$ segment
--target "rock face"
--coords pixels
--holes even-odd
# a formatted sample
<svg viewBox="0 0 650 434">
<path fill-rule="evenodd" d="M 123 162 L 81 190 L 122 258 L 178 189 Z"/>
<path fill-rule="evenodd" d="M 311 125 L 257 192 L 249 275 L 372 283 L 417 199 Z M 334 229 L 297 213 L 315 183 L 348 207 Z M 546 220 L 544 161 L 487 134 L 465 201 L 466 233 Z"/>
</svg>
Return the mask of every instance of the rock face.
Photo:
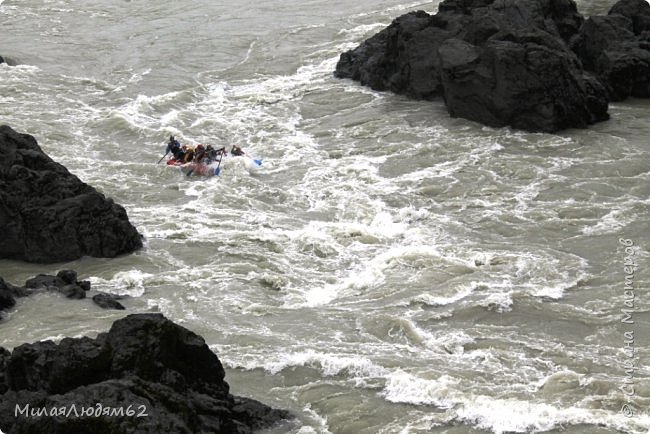
<svg viewBox="0 0 650 434">
<path fill-rule="evenodd" d="M 650 77 L 647 60 L 650 53 L 648 43 L 648 4 L 643 0 L 623 0 L 614 6 L 607 17 L 584 19 L 577 11 L 573 0 L 446 0 L 440 3 L 438 13 L 433 16 L 421 11 L 409 13 L 398 18 L 388 27 L 364 42 L 357 48 L 341 55 L 334 74 L 338 77 L 354 79 L 377 90 L 388 90 L 415 98 L 426 99 L 443 96 L 451 116 L 470 119 L 495 127 L 510 125 L 523 130 L 551 132 L 570 127 L 585 127 L 592 123 L 608 119 L 607 106 L 610 99 L 620 99 L 628 95 L 647 96 Z"/>
<path fill-rule="evenodd" d="M 234 397 L 229 394 L 229 385 L 224 380 L 225 372 L 218 358 L 207 346 L 201 337 L 157 314 L 135 314 L 115 322 L 108 333 L 101 334 L 96 338 L 65 338 L 58 345 L 50 341 L 20 345 L 11 354 L 0 347 L 0 428 L 5 432 L 38 433 L 192 433 L 248 433 L 277 423 L 291 417 L 286 411 L 275 410 L 251 399 Z M 46 409 L 48 416 L 31 416 L 39 409 Z M 89 408 L 100 412 L 87 415 Z M 78 416 L 72 409 L 73 404 Z"/>
<path fill-rule="evenodd" d="M 4 310 L 12 308 L 16 304 L 15 298 L 24 296 L 28 295 L 28 291 L 23 287 L 21 288 L 4 281 L 5 280 L 0 276 L 0 312 Z"/>
<path fill-rule="evenodd" d="M 67 171 L 67 169 L 44 154 L 32 136 L 18 133 L 7 126 L 0 126 L 0 215 L 0 259 L 12 259 L 30 262 L 48 263 L 72 260 L 85 256 L 111 257 L 130 252 L 142 247 L 141 236 L 130 223 L 124 208 L 108 199 Z"/>
<path fill-rule="evenodd" d="M 578 55 L 586 69 L 595 73 L 598 78 L 606 87 L 610 100 L 619 101 L 631 96 L 643 98 L 650 98 L 650 5 L 644 0 L 621 0 L 612 7 L 607 16 L 590 17 L 584 24 L 577 35 L 571 42 L 571 47 Z"/>
</svg>

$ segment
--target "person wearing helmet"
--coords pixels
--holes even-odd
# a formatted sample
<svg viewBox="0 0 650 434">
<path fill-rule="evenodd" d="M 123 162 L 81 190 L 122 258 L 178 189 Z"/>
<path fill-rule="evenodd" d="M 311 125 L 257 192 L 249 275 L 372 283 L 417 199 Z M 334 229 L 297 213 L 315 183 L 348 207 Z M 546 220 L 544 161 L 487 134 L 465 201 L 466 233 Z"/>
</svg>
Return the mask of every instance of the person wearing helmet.
<svg viewBox="0 0 650 434">
<path fill-rule="evenodd" d="M 183 162 L 188 163 L 194 161 L 195 151 L 191 146 L 185 146 L 184 144 L 183 148 L 185 151 Z"/>
<path fill-rule="evenodd" d="M 219 151 L 218 151 L 211 146 L 213 145 L 208 145 L 206 146 L 205 155 L 205 160 L 206 164 L 210 164 L 215 161 L 216 161 L 219 155 Z"/>
<path fill-rule="evenodd" d="M 205 162 L 202 160 L 204 160 L 206 156 L 206 152 L 204 147 L 202 144 L 198 144 L 195 151 L 194 162 L 198 163 Z"/>
<path fill-rule="evenodd" d="M 171 135 L 168 142 L 165 155 L 166 155 L 171 152 L 173 154 L 174 154 L 176 150 L 180 148 L 180 144 L 175 138 L 173 135 Z"/>
</svg>

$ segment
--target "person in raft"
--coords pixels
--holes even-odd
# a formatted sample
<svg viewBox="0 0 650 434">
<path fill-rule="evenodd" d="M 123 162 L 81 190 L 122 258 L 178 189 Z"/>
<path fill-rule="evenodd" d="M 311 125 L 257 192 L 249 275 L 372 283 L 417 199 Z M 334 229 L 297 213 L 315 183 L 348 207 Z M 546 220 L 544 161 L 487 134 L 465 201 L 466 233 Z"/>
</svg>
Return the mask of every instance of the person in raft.
<svg viewBox="0 0 650 434">
<path fill-rule="evenodd" d="M 169 154 L 170 152 L 174 155 L 179 151 L 180 151 L 181 146 L 180 142 L 177 141 L 173 135 L 171 135 L 168 142 L 165 155 Z"/>
<path fill-rule="evenodd" d="M 234 156 L 240 156 L 245 155 L 245 152 L 237 145 L 233 145 L 231 150 L 231 154 Z"/>
<path fill-rule="evenodd" d="M 221 147 L 220 149 L 214 149 L 211 145 L 207 145 L 206 149 L 205 150 L 205 164 L 209 164 L 215 161 L 221 156 L 227 156 L 227 151 L 225 147 Z"/>
</svg>

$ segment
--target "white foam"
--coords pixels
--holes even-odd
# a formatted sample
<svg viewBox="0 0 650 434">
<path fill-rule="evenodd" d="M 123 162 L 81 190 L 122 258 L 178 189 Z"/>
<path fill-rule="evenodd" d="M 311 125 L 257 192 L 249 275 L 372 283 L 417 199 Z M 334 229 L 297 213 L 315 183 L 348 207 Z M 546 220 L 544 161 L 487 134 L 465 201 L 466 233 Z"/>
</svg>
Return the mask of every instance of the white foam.
<svg viewBox="0 0 650 434">
<path fill-rule="evenodd" d="M 340 296 L 355 294 L 383 283 L 386 277 L 384 271 L 404 260 L 408 261 L 412 258 L 430 257 L 435 258 L 440 258 L 440 254 L 434 246 L 419 246 L 399 246 L 390 248 L 351 270 L 343 277 L 339 278 L 336 283 L 315 287 L 304 292 L 305 303 L 290 304 L 286 307 L 294 307 L 307 306 L 312 307 L 325 305 L 330 303 Z M 384 234 L 388 231 L 384 230 L 379 232 Z"/>
<path fill-rule="evenodd" d="M 314 427 L 308 426 L 303 426 L 298 430 L 297 434 L 331 434 L 331 431 L 329 430 L 327 417 L 321 416 L 315 411 L 311 407 L 309 404 L 303 407 L 303 411 L 308 414 L 311 419 L 315 421 L 318 429 L 317 431 Z"/>
<path fill-rule="evenodd" d="M 119 272 L 115 274 L 109 279 L 105 279 L 97 277 L 90 277 L 91 287 L 95 290 L 122 295 L 128 295 L 134 297 L 141 297 L 145 292 L 147 282 L 154 277 L 152 274 L 133 269 L 128 271 Z"/>
<path fill-rule="evenodd" d="M 599 425 L 622 430 L 636 426 L 646 426 L 650 421 L 650 416 L 641 414 L 629 419 L 620 412 L 572 406 L 559 407 L 533 398 L 527 400 L 480 395 L 462 391 L 458 381 L 446 375 L 431 379 L 421 377 L 399 370 L 388 376 L 387 382 L 382 394 L 388 401 L 418 405 L 433 405 L 442 409 L 446 409 L 453 414 L 458 421 L 470 424 L 476 428 L 490 431 L 499 434 L 509 432 L 533 432 L 548 431 L 560 426 L 585 424 L 590 426 Z"/>
<path fill-rule="evenodd" d="M 454 291 L 453 294 L 445 296 L 443 295 L 438 295 L 428 292 L 420 294 L 412 298 L 412 301 L 423 303 L 430 306 L 442 306 L 451 304 L 463 299 L 472 293 L 475 285 L 464 285 Z"/>
<path fill-rule="evenodd" d="M 228 361 L 229 366 L 250 370 L 261 368 L 272 374 L 276 374 L 287 368 L 300 366 L 316 368 L 320 370 L 323 375 L 329 377 L 339 375 L 345 372 L 352 377 L 382 377 L 388 373 L 386 369 L 374 363 L 366 357 L 357 355 L 345 355 L 338 353 L 326 353 L 310 349 L 302 351 L 291 351 L 264 355 L 262 359 L 253 358 L 249 357 L 249 361 Z"/>
<path fill-rule="evenodd" d="M 628 210 L 620 208 L 613 209 L 599 220 L 598 223 L 593 226 L 584 226 L 581 232 L 586 235 L 603 235 L 617 232 L 631 222 L 634 221 L 635 215 L 630 215 Z"/>
<path fill-rule="evenodd" d="M 386 23 L 374 23 L 370 24 L 365 24 L 359 25 L 351 29 L 341 29 L 339 32 L 340 35 L 348 35 L 353 38 L 357 39 L 362 37 L 367 34 L 371 32 L 376 32 L 386 27 Z"/>
</svg>

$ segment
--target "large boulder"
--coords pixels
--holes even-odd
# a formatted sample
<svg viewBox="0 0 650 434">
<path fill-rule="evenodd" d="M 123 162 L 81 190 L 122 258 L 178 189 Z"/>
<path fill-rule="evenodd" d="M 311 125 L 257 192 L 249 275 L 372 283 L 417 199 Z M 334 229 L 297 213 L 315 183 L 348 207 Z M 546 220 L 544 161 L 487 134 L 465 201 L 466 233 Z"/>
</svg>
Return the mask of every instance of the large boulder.
<svg viewBox="0 0 650 434">
<path fill-rule="evenodd" d="M 458 39 L 449 39 L 439 47 L 444 98 L 451 116 L 467 118 L 496 127 L 509 125 L 515 128 L 532 131 L 554 131 L 571 127 L 584 127 L 596 121 L 606 119 L 607 101 L 604 97 L 604 88 L 595 79 L 583 73 L 574 56 L 562 50 L 555 50 L 544 43 L 547 36 L 543 33 L 526 32 L 510 34 L 502 40 L 494 39 L 479 47 Z"/>
<path fill-rule="evenodd" d="M 571 42 L 571 47 L 578 55 L 586 69 L 595 73 L 607 90 L 611 101 L 619 101 L 631 96 L 645 98 L 650 97 L 650 5 L 644 0 L 621 0 L 612 7 L 607 16 L 595 16 L 588 19 Z"/>
<path fill-rule="evenodd" d="M 430 99 L 443 96 L 451 116 L 466 118 L 496 127 L 508 125 L 525 130 L 551 132 L 570 127 L 584 127 L 595 122 L 608 119 L 607 108 L 609 99 L 620 99 L 628 95 L 645 96 L 650 92 L 648 85 L 648 4 L 643 0 L 622 0 L 613 7 L 608 17 L 593 17 L 585 21 L 572 0 L 446 0 L 439 4 L 438 14 L 432 15 L 422 11 L 408 13 L 396 19 L 387 27 L 352 50 L 342 54 L 335 70 L 336 77 L 354 79 L 377 90 L 388 90 L 415 98 Z"/>
<path fill-rule="evenodd" d="M 0 258 L 44 263 L 61 262 L 77 259 L 83 256 L 112 257 L 134 251 L 142 246 L 141 236 L 129 221 L 125 209 L 81 181 L 64 167 L 54 161 L 43 152 L 32 136 L 18 133 L 6 125 L 0 128 Z"/>
<path fill-rule="evenodd" d="M 185 433 L 202 432 L 235 434 L 252 432 L 290 418 L 286 411 L 273 409 L 252 399 L 235 397 L 230 394 L 222 364 L 201 337 L 158 314 L 135 314 L 115 322 L 108 333 L 101 334 L 96 338 L 65 338 L 58 344 L 49 341 L 20 345 L 11 354 L 0 347 L 0 427 L 4 432 L 93 433 L 157 433 L 166 432 Z M 33 417 L 31 411 L 48 410 L 47 416 Z M 88 414 L 88 409 L 99 409 L 98 413 Z"/>
</svg>

